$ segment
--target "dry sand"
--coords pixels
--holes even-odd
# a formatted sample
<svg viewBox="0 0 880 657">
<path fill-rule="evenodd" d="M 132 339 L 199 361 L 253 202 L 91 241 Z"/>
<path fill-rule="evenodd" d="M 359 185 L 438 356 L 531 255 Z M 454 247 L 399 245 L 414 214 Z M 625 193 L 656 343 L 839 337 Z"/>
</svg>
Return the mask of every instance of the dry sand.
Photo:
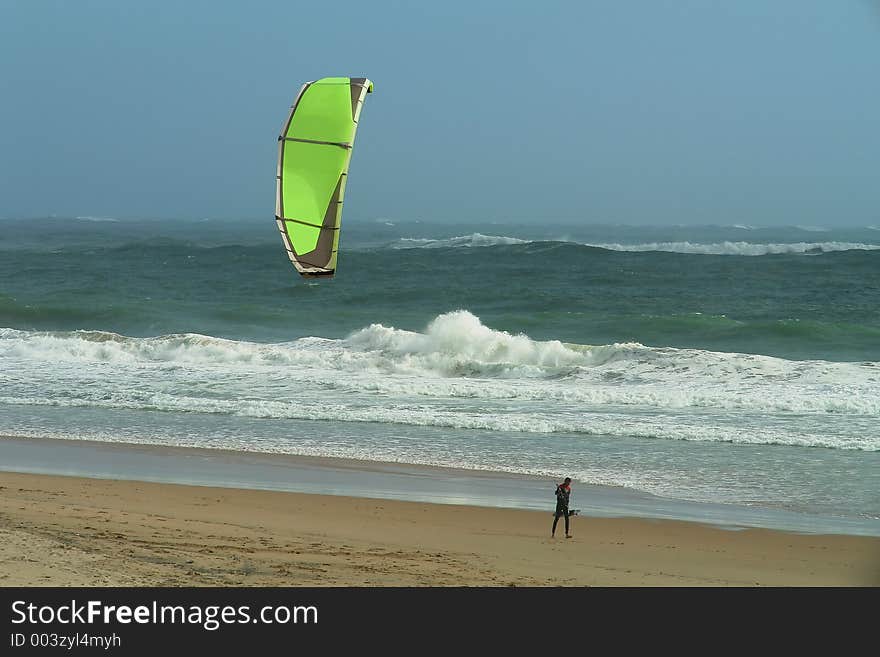
<svg viewBox="0 0 880 657">
<path fill-rule="evenodd" d="M 760 529 L 730 530 L 686 522 L 580 516 L 572 518 L 573 539 L 565 539 L 562 527 L 550 539 L 551 509 L 546 512 L 420 503 L 305 494 L 0 472 L 0 586 L 728 586 L 880 586 L 880 537 L 797 534 Z"/>
</svg>

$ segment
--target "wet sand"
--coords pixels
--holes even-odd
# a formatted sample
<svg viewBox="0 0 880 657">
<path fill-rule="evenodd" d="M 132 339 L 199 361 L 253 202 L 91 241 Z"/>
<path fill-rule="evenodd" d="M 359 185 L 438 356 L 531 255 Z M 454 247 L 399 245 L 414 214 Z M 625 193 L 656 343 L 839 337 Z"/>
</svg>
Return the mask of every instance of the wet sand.
<svg viewBox="0 0 880 657">
<path fill-rule="evenodd" d="M 547 511 L 555 507 L 554 491 L 557 480 L 539 476 L 495 471 L 481 471 L 422 465 L 287 454 L 115 442 L 0 436 L 0 471 L 47 474 L 235 488 L 269 490 L 420 502 Z M 571 505 L 589 516 L 647 518 L 688 521 L 730 528 L 741 527 L 773 529 L 791 532 L 880 536 L 880 520 L 834 517 L 734 504 L 717 504 L 664 498 L 626 488 L 575 482 Z"/>
</svg>

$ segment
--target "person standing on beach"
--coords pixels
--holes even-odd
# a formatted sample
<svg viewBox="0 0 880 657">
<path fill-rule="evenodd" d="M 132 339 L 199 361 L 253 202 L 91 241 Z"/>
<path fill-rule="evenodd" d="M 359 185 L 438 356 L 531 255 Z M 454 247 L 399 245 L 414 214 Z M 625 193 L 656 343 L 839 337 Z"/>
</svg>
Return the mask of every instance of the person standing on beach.
<svg viewBox="0 0 880 657">
<path fill-rule="evenodd" d="M 555 533 L 558 521 L 561 515 L 564 515 L 565 521 L 565 534 L 567 539 L 572 537 L 569 531 L 569 503 L 571 491 L 570 483 L 571 479 L 567 476 L 562 483 L 557 485 L 556 490 L 556 496 L 557 500 L 551 534 L 551 537 L 555 537 Z"/>
</svg>

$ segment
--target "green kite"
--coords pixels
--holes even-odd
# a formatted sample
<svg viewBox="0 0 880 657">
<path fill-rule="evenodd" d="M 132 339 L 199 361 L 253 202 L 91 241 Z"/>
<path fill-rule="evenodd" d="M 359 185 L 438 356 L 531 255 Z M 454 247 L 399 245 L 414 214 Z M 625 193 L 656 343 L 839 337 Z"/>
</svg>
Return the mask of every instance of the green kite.
<svg viewBox="0 0 880 657">
<path fill-rule="evenodd" d="M 359 117 L 366 95 L 374 90 L 372 82 L 365 78 L 331 77 L 303 84 L 295 100 L 278 139 L 279 148 L 276 181 L 276 220 L 288 256 L 299 273 L 306 277 L 329 277 L 335 274 L 345 185 Z"/>
</svg>

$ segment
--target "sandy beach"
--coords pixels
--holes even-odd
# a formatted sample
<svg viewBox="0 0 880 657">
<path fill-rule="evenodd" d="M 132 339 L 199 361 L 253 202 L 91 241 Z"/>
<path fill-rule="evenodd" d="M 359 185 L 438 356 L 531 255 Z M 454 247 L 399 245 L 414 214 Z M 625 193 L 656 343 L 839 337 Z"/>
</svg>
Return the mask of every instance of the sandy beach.
<svg viewBox="0 0 880 657">
<path fill-rule="evenodd" d="M 697 523 L 653 519 L 573 517 L 571 539 L 550 537 L 551 512 L 322 495 L 2 472 L 0 476 L 0 585 L 5 586 L 726 586 L 880 586 L 880 537 L 790 533 L 765 529 L 730 530 Z"/>
</svg>

